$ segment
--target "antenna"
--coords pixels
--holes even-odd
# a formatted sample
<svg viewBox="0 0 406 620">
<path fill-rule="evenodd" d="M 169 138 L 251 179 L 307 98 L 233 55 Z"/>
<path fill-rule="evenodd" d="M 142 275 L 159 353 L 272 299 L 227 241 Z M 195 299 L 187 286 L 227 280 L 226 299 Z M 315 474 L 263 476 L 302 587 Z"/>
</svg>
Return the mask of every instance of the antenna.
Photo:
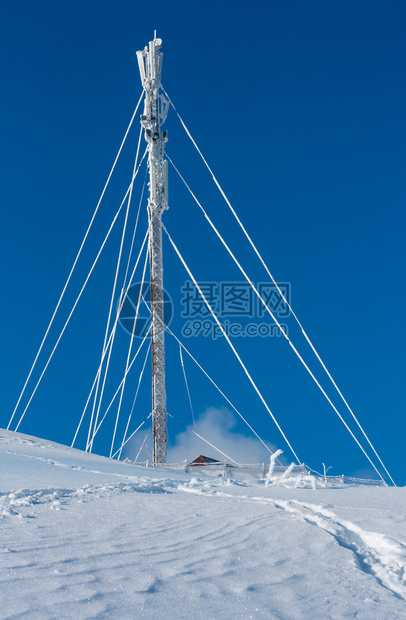
<svg viewBox="0 0 406 620">
<path fill-rule="evenodd" d="M 149 190 L 148 208 L 151 306 L 151 341 L 152 363 L 152 414 L 153 436 L 153 461 L 154 465 L 166 462 L 167 446 L 166 415 L 165 359 L 164 295 L 163 280 L 162 231 L 162 214 L 168 208 L 167 199 L 167 162 L 164 158 L 164 147 L 167 140 L 167 131 L 161 132 L 160 126 L 165 120 L 168 108 L 163 97 L 159 92 L 161 83 L 162 53 L 158 52 L 163 42 L 157 38 L 154 30 L 154 38 L 143 51 L 138 51 L 137 55 L 143 87 L 145 91 L 144 113 L 141 117 L 141 123 L 145 130 L 145 138 L 148 144 Z"/>
</svg>

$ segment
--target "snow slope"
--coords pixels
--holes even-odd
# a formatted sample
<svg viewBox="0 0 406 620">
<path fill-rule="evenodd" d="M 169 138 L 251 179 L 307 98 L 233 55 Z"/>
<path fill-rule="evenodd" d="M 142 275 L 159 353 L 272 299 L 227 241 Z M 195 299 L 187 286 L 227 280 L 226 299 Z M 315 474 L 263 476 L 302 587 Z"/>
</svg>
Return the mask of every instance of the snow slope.
<svg viewBox="0 0 406 620">
<path fill-rule="evenodd" d="M 404 488 L 352 487 L 326 489 L 265 487 L 264 481 L 236 482 L 147 469 L 80 452 L 48 441 L 0 430 L 0 577 L 0 618 L 59 619 L 106 618 L 133 619 L 227 619 L 231 618 L 302 619 L 349 618 L 383 620 L 406 618 L 406 493 Z"/>
</svg>

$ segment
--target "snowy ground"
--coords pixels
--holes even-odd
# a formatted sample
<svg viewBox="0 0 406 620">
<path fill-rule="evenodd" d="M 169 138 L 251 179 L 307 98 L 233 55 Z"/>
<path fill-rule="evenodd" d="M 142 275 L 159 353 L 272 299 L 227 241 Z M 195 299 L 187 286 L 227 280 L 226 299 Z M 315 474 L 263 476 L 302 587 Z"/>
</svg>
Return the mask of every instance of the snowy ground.
<svg viewBox="0 0 406 620">
<path fill-rule="evenodd" d="M 154 619 L 218 619 L 244 618 L 300 620 L 353 618 L 369 620 L 406 619 L 406 490 L 402 488 L 354 488 L 318 489 L 266 487 L 262 481 L 240 482 L 149 470 L 86 454 L 46 441 L 0 430 L 0 601 L 0 619 L 79 619 L 85 618 Z"/>
</svg>

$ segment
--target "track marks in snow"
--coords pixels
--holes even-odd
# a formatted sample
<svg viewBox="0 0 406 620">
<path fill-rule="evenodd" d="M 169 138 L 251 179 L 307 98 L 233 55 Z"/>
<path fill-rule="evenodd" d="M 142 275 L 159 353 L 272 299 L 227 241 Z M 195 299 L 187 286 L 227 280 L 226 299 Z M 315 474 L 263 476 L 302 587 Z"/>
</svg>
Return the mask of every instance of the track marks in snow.
<svg viewBox="0 0 406 620">
<path fill-rule="evenodd" d="M 374 576 L 382 585 L 390 590 L 398 597 L 406 599 L 406 545 L 402 542 L 378 533 L 365 530 L 350 521 L 342 520 L 334 513 L 322 506 L 301 502 L 297 500 L 280 500 L 272 502 L 275 506 L 295 515 L 310 524 L 319 527 L 333 536 L 339 545 L 352 551 L 358 561 L 358 566 L 365 572 Z"/>
<path fill-rule="evenodd" d="M 54 488 L 34 489 L 36 490 L 25 489 L 4 493 L 0 493 L 0 518 L 14 517 L 23 518 L 30 518 L 31 516 L 27 510 L 28 509 L 41 504 L 47 504 L 51 510 L 60 510 L 68 503 L 73 500 L 80 502 L 84 502 L 88 500 L 130 493 L 166 493 L 170 492 L 170 484 L 168 481 L 138 478 L 136 481 L 105 485 L 86 485 L 83 487 L 75 489 Z"/>
<path fill-rule="evenodd" d="M 244 501 L 256 501 L 268 503 L 277 508 L 283 509 L 304 521 L 325 531 L 333 537 L 339 545 L 353 552 L 359 568 L 364 572 L 373 576 L 379 584 L 390 590 L 397 597 L 406 600 L 406 545 L 402 542 L 379 533 L 365 530 L 350 521 L 341 519 L 334 513 L 322 505 L 307 503 L 296 500 L 276 500 L 265 497 L 250 497 L 246 495 L 236 495 L 217 490 L 219 483 L 211 482 L 202 482 L 193 478 L 188 484 L 179 485 L 178 489 L 188 493 L 214 495 L 218 497 L 238 499 Z"/>
<path fill-rule="evenodd" d="M 376 581 L 401 599 L 406 600 L 406 546 L 403 542 L 376 532 L 365 530 L 354 523 L 340 518 L 325 506 L 293 500 L 279 500 L 268 497 L 253 497 L 248 494 L 238 493 L 246 484 L 232 484 L 232 493 L 229 485 L 219 481 L 205 481 L 194 479 L 182 484 L 175 480 L 165 479 L 153 479 L 142 476 L 114 484 L 88 485 L 78 488 L 58 488 L 26 489 L 0 494 L 0 519 L 29 519 L 40 515 L 35 507 L 44 506 L 52 510 L 63 510 L 70 503 L 83 503 L 100 498 L 110 500 L 116 497 L 138 493 L 168 494 L 187 493 L 246 503 L 259 502 L 268 504 L 328 533 L 342 547 L 354 553 L 357 568 L 374 577 Z M 233 582 L 235 571 L 240 570 L 238 557 L 233 558 L 233 547 L 237 538 L 242 549 L 250 544 L 246 537 L 252 535 L 252 530 L 268 526 L 265 516 L 250 523 L 244 522 L 244 527 L 233 526 L 232 536 L 227 524 L 221 521 L 208 532 L 200 532 L 200 516 L 197 512 L 191 520 L 181 524 L 182 531 L 190 531 L 187 546 L 177 534 L 180 524 L 176 522 L 165 523 L 167 541 L 163 549 L 162 542 L 155 544 L 154 540 L 159 538 L 151 523 L 149 527 L 150 543 L 148 547 L 148 559 L 153 563 L 155 558 L 159 558 L 160 562 L 172 566 L 179 555 L 184 556 L 191 541 L 200 548 L 204 547 L 206 551 L 203 558 L 211 567 L 210 578 L 228 575 Z M 182 570 L 178 572 L 186 582 L 194 583 L 197 573 L 204 582 L 205 576 L 201 574 L 202 556 L 197 561 L 192 557 L 185 562 Z M 155 579 L 156 575 L 152 574 L 151 578 L 141 585 L 140 593 L 152 593 L 161 587 Z M 112 542 L 113 554 L 120 548 L 120 542 Z M 219 557 L 228 557 L 226 565 Z M 9 549 L 3 549 L 3 553 L 8 553 Z"/>
</svg>

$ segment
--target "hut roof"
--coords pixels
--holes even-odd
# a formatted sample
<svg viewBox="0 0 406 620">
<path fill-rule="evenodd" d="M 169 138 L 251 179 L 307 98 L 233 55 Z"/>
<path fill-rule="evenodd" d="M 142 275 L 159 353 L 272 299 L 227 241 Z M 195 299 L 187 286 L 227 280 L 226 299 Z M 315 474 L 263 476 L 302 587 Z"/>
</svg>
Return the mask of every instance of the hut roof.
<svg viewBox="0 0 406 620">
<path fill-rule="evenodd" d="M 220 463 L 220 461 L 211 458 L 203 455 L 201 455 L 198 457 L 189 464 L 192 465 L 203 465 Z"/>
</svg>

